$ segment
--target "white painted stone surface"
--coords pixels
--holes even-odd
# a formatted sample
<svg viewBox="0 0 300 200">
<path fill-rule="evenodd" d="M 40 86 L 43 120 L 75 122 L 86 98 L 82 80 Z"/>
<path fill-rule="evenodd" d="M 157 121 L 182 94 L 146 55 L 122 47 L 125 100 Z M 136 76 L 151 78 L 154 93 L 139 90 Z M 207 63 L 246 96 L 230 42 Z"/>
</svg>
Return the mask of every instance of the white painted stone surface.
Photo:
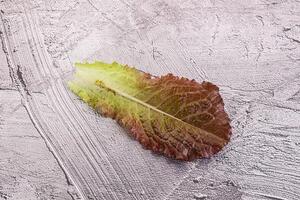
<svg viewBox="0 0 300 200">
<path fill-rule="evenodd" d="M 300 2 L 296 0 L 263 0 L 247 1 L 227 0 L 223 1 L 213 0 L 157 0 L 151 1 L 123 0 L 38 0 L 32 1 L 17 0 L 0 2 L 1 14 L 0 93 L 0 199 L 227 199 L 300 200 Z M 179 76 L 210 81 L 219 86 L 228 112 L 232 120 L 233 132 L 232 140 L 222 152 L 212 158 L 190 162 L 178 162 L 146 151 L 112 120 L 99 116 L 74 96 L 66 87 L 66 81 L 73 74 L 73 62 L 96 59 L 111 62 L 115 60 L 154 74 L 160 75 L 170 72 Z"/>
</svg>

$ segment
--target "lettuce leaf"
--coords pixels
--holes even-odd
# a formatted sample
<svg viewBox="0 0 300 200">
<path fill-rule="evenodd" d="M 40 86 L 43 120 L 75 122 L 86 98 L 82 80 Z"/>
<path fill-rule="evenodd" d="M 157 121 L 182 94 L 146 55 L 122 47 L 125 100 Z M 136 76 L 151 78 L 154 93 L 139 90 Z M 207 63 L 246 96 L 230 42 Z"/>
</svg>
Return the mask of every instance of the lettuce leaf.
<svg viewBox="0 0 300 200">
<path fill-rule="evenodd" d="M 93 63 L 76 63 L 76 72 L 73 79 L 68 84 L 70 89 L 84 101 L 102 115 L 115 119 L 121 125 L 127 129 L 145 148 L 165 155 L 169 157 L 181 160 L 191 160 L 198 158 L 209 157 L 219 151 L 228 143 L 231 133 L 231 129 L 228 116 L 224 110 L 224 105 L 217 86 L 209 82 L 202 82 L 201 84 L 195 81 L 177 77 L 171 74 L 159 77 L 154 76 L 131 67 L 114 62 L 111 64 L 100 62 Z"/>
</svg>

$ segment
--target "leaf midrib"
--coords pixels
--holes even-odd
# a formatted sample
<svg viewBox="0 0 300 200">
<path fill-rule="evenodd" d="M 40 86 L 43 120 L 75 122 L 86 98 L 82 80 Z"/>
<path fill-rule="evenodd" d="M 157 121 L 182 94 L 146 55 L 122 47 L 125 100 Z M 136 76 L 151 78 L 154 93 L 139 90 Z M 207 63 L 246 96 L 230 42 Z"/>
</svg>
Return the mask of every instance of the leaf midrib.
<svg viewBox="0 0 300 200">
<path fill-rule="evenodd" d="M 105 88 L 106 87 L 110 90 L 114 91 L 117 94 L 130 100 L 140 104 L 146 107 L 148 107 L 155 111 L 167 116 L 182 123 L 195 129 L 195 128 L 200 130 L 202 132 L 214 138 L 220 142 L 217 143 L 221 143 L 223 145 L 227 142 L 226 140 L 216 135 L 193 125 L 186 122 L 174 116 L 159 109 L 147 103 L 132 96 L 117 89 L 109 87 L 105 84 Z"/>
</svg>

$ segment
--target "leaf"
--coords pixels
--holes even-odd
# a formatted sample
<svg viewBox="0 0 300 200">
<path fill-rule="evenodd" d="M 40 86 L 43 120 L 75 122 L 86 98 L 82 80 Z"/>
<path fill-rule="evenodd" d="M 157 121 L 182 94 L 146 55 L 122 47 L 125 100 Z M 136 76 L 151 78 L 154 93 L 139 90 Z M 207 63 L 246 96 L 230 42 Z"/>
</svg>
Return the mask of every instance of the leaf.
<svg viewBox="0 0 300 200">
<path fill-rule="evenodd" d="M 231 129 L 228 116 L 225 112 L 223 101 L 219 93 L 218 87 L 208 82 L 203 82 L 200 84 L 195 81 L 177 77 L 171 74 L 159 77 L 153 76 L 126 65 L 122 65 L 115 62 L 111 64 L 100 62 L 79 64 L 75 64 L 76 68 L 75 78 L 69 82 L 69 88 L 85 102 L 87 103 L 102 115 L 113 118 L 130 132 L 144 147 L 153 151 L 161 153 L 169 157 L 182 160 L 192 160 L 196 158 L 209 157 L 219 151 L 228 143 L 231 133 Z"/>
</svg>

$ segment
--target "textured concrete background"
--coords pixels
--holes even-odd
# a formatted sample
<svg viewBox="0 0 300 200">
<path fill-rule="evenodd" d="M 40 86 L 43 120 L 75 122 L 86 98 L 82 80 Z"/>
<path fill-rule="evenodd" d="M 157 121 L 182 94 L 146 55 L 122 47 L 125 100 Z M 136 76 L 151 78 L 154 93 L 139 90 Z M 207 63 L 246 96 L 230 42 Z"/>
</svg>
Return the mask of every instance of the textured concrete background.
<svg viewBox="0 0 300 200">
<path fill-rule="evenodd" d="M 0 36 L 1 40 L 0 63 L 0 199 L 17 200 L 80 199 L 232 199 L 300 200 L 300 0 L 244 0 L 151 0 L 146 1 L 128 0 L 1 0 L 1 10 Z M 207 80 L 219 85 L 233 125 L 233 138 L 222 152 L 212 158 L 190 162 L 177 162 L 144 150 L 138 143 L 132 139 L 112 120 L 100 117 L 68 91 L 65 83 L 74 71 L 72 62 L 96 59 L 110 62 L 114 60 L 160 76 L 169 72 L 201 81 Z"/>
</svg>

